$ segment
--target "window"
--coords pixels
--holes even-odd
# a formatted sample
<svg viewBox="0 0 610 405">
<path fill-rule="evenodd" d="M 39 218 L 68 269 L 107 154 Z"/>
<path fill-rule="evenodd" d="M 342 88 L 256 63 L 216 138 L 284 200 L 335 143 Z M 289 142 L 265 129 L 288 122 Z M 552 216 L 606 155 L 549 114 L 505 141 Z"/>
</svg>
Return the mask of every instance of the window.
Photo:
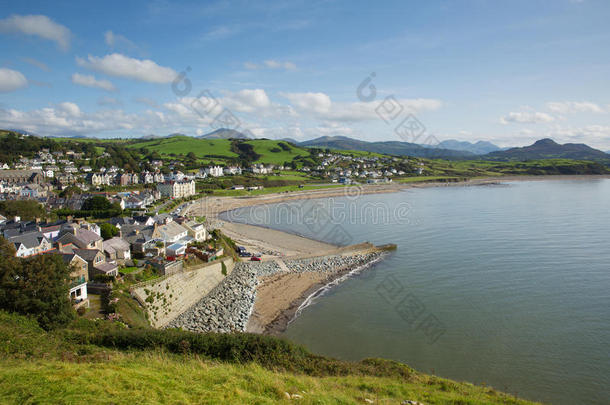
<svg viewBox="0 0 610 405">
<path fill-rule="evenodd" d="M 80 297 L 81 295 L 81 290 L 80 288 L 76 290 L 75 293 L 76 297 Z"/>
</svg>

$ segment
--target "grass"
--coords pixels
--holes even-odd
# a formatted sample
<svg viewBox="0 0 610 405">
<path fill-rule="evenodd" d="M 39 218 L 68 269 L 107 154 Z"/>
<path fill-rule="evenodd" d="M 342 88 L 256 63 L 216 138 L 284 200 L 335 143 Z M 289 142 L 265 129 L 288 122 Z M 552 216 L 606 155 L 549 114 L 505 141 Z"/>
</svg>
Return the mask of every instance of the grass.
<svg viewBox="0 0 610 405">
<path fill-rule="evenodd" d="M 301 395 L 299 403 L 308 404 L 364 403 L 366 398 L 381 403 L 399 403 L 404 400 L 415 400 L 428 404 L 526 404 L 530 403 L 485 387 L 480 387 L 423 374 L 397 362 L 374 359 L 354 363 L 313 355 L 303 348 L 277 338 L 246 334 L 198 334 L 174 330 L 164 331 L 120 328 L 119 324 L 101 321 L 78 320 L 65 329 L 46 333 L 31 319 L 0 311 L 0 396 L 3 404 L 107 403 L 124 404 L 140 403 L 163 404 L 214 404 L 218 403 L 255 404 L 289 403 L 287 395 Z"/>
<path fill-rule="evenodd" d="M 119 270 L 120 273 L 125 274 L 130 274 L 139 270 L 138 267 L 133 267 L 133 266 L 131 267 L 126 267 Z"/>
<path fill-rule="evenodd" d="M 112 361 L 83 363 L 40 360 L 27 362 L 16 360 L 6 360 L 0 363 L 0 390 L 5 404 L 41 403 L 188 404 L 259 404 L 290 403 L 286 395 L 300 394 L 302 404 L 337 404 L 364 403 L 367 398 L 379 403 L 399 403 L 403 400 L 410 399 L 430 404 L 488 404 L 493 403 L 526 404 L 491 390 L 432 378 L 416 382 L 404 382 L 397 379 L 359 376 L 316 378 L 266 370 L 255 364 L 233 365 L 210 361 L 199 358 L 170 356 L 158 353 L 116 356 Z"/>
<path fill-rule="evenodd" d="M 305 185 L 301 188 L 297 185 L 285 186 L 273 187 L 269 187 L 261 189 L 249 191 L 247 190 L 214 190 L 213 193 L 214 196 L 250 196 L 267 194 L 274 193 L 292 192 L 296 191 L 311 190 L 339 187 L 345 187 L 344 185 L 338 184 L 329 184 L 327 185 Z"/>
<path fill-rule="evenodd" d="M 254 152 L 262 156 L 255 162 L 259 163 L 281 165 L 285 162 L 290 162 L 295 158 L 301 156 L 309 156 L 310 153 L 307 149 L 294 146 L 288 146 L 289 150 L 285 150 L 278 145 L 281 143 L 288 145 L 287 143 L 274 140 L 251 140 L 253 141 L 246 141 L 253 146 Z M 271 150 L 280 150 L 275 152 Z"/>
<path fill-rule="evenodd" d="M 158 139 L 146 141 L 136 142 L 126 146 L 132 148 L 145 148 L 152 152 L 156 152 L 163 156 L 172 155 L 186 155 L 191 151 L 199 158 L 204 158 L 212 156 L 216 156 L 228 158 L 238 158 L 237 154 L 231 151 L 231 141 L 224 139 L 205 140 L 186 136 L 175 136 L 170 138 Z"/>
</svg>

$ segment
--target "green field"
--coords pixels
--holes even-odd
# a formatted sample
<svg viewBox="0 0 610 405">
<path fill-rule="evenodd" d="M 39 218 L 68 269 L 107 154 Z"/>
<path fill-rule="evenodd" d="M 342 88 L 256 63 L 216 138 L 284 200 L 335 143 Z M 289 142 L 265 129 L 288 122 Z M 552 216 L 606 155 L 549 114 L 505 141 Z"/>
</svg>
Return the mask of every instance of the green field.
<svg viewBox="0 0 610 405">
<path fill-rule="evenodd" d="M 192 151 L 197 157 L 202 158 L 213 156 L 218 156 L 228 158 L 236 158 L 239 156 L 230 150 L 231 141 L 224 139 L 205 140 L 186 136 L 174 136 L 170 138 L 157 139 L 145 141 L 138 141 L 126 146 L 129 148 L 145 148 L 152 152 L 156 152 L 162 155 L 186 155 Z"/>
<path fill-rule="evenodd" d="M 269 140 L 253 140 L 246 142 L 253 146 L 254 152 L 262 156 L 255 162 L 258 163 L 280 165 L 284 164 L 284 162 L 290 162 L 295 158 L 301 156 L 305 157 L 310 155 L 309 150 L 289 145 L 289 150 L 285 150 L 278 145 L 281 141 Z M 287 143 L 283 142 L 283 144 L 288 145 Z"/>
<path fill-rule="evenodd" d="M 497 391 L 490 387 L 458 382 L 420 373 L 400 363 L 378 359 L 369 359 L 358 362 L 346 362 L 312 354 L 303 348 L 276 338 L 241 333 L 224 335 L 181 332 L 173 330 L 125 329 L 114 323 L 81 319 L 60 330 L 45 333 L 33 320 L 0 311 L 0 397 L 3 404 L 70 404 L 75 403 L 112 404 L 263 404 L 284 403 L 325 404 L 400 403 L 406 400 L 414 400 L 427 404 L 527 404 L 531 403 Z"/>
</svg>

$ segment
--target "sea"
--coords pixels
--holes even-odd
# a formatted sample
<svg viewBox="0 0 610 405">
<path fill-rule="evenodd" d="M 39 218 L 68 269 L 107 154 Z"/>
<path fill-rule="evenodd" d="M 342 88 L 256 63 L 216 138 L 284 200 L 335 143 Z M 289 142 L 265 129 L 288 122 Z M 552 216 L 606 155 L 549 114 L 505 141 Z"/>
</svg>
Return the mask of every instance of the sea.
<svg viewBox="0 0 610 405">
<path fill-rule="evenodd" d="M 230 220 L 268 227 L 342 245 L 368 241 L 377 244 L 395 243 L 398 247 L 377 264 L 352 276 L 316 297 L 289 325 L 284 336 L 305 346 L 313 352 L 349 360 L 377 357 L 399 360 L 422 372 L 496 388 L 527 399 L 556 404 L 610 404 L 610 179 L 548 180 L 508 182 L 490 185 L 413 188 L 394 193 L 361 195 L 356 187 L 341 197 L 302 201 L 236 210 L 230 214 Z"/>
</svg>

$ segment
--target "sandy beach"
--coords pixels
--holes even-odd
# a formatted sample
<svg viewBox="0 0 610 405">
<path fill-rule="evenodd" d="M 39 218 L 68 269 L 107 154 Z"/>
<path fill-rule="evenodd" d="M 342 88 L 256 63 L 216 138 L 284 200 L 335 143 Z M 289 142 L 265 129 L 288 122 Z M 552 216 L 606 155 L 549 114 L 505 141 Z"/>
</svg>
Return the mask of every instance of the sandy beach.
<svg viewBox="0 0 610 405">
<path fill-rule="evenodd" d="M 249 197 L 205 197 L 191 204 L 186 210 L 189 216 L 205 216 L 208 224 L 220 229 L 238 244 L 246 247 L 249 251 L 261 253 L 264 261 L 296 260 L 304 258 L 326 258 L 336 256 L 355 256 L 385 250 L 369 244 L 363 244 L 346 247 L 339 247 L 297 235 L 267 228 L 220 220 L 217 215 L 234 209 L 301 200 L 395 192 L 406 189 L 448 186 L 479 186 L 514 181 L 567 180 L 580 180 L 600 178 L 606 178 L 610 176 L 509 176 L 500 178 L 486 178 L 457 182 L 393 183 L 378 185 L 360 185 L 348 189 L 342 187 L 272 194 Z M 283 271 L 271 275 L 259 276 L 254 305 L 246 330 L 254 333 L 277 334 L 282 332 L 303 302 L 314 293 L 352 270 L 349 266 L 340 266 L 335 269 L 325 268 L 318 271 L 298 272 L 291 271 L 284 266 Z"/>
</svg>

